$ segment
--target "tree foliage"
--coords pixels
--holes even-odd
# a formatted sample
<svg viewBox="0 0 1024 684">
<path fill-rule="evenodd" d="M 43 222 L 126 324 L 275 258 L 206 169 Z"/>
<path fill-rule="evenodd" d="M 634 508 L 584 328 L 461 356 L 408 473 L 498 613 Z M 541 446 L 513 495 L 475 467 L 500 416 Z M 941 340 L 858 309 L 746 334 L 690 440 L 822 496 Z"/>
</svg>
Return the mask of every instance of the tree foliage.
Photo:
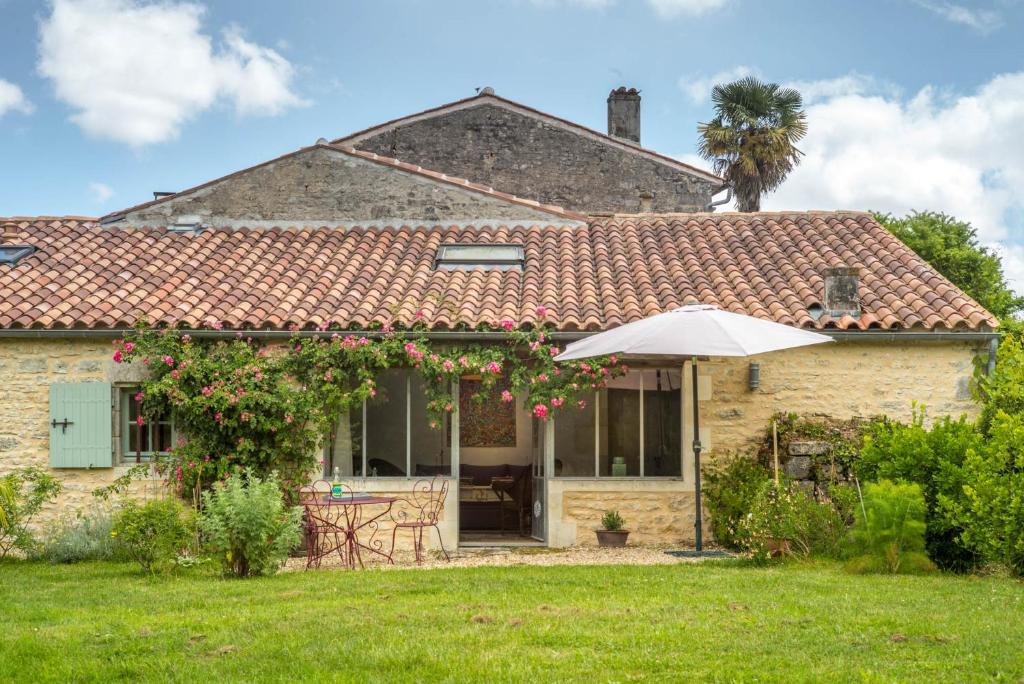
<svg viewBox="0 0 1024 684">
<path fill-rule="evenodd" d="M 978 242 L 977 230 L 969 223 L 939 212 L 914 212 L 902 218 L 884 214 L 876 214 L 876 219 L 891 232 L 944 276 L 1000 319 L 1008 317 L 1024 308 L 1024 297 L 1017 296 L 1009 287 L 1002 269 L 1002 262 L 998 254 Z"/>
<path fill-rule="evenodd" d="M 710 122 L 699 125 L 698 153 L 712 163 L 715 171 L 732 185 L 737 197 L 739 211 L 750 212 L 759 211 L 761 194 L 777 189 L 803 156 L 795 145 L 807 134 L 807 124 L 801 96 L 796 90 L 771 83 L 764 83 L 752 76 L 729 83 L 716 85 L 711 93 L 716 115 Z"/>
</svg>

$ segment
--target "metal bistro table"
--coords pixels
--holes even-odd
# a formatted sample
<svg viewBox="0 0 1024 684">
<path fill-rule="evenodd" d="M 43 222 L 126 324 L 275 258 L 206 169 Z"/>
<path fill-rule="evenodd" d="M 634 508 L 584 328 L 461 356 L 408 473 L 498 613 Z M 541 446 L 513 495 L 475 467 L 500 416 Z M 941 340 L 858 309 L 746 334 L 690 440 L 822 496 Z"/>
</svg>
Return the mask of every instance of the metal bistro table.
<svg viewBox="0 0 1024 684">
<path fill-rule="evenodd" d="M 304 500 L 308 520 L 312 527 L 307 556 L 307 567 L 319 567 L 320 561 L 331 553 L 337 551 L 344 564 L 354 570 L 357 561 L 363 568 L 362 550 L 382 557 L 391 565 L 393 549 L 386 549 L 383 538 L 377 536 L 380 531 L 380 519 L 390 513 L 397 497 L 383 496 L 362 496 L 346 491 L 338 497 L 318 490 L 315 496 Z M 381 506 L 380 511 L 366 511 L 367 506 Z"/>
</svg>

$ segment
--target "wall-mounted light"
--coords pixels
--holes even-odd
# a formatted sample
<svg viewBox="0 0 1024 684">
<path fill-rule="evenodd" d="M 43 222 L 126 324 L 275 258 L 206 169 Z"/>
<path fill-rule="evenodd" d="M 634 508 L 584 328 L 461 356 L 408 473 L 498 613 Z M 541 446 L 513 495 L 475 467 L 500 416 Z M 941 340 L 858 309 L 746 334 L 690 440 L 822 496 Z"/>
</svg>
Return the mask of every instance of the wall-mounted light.
<svg viewBox="0 0 1024 684">
<path fill-rule="evenodd" d="M 748 383 L 749 390 L 757 390 L 760 386 L 760 366 L 759 362 L 752 362 L 749 364 Z"/>
</svg>

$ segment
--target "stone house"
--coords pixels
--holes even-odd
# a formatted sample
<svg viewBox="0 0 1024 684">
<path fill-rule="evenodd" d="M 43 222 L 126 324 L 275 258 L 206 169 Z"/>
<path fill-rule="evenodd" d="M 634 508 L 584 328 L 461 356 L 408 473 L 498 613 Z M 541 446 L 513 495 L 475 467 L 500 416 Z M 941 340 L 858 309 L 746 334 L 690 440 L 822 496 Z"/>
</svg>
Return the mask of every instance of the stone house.
<svg viewBox="0 0 1024 684">
<path fill-rule="evenodd" d="M 3 219 L 0 276 L 0 472 L 28 464 L 49 464 L 67 488 L 51 515 L 87 507 L 90 492 L 171 443 L 176 433 L 170 418 L 133 435 L 133 389 L 142 378 L 140 369 L 112 364 L 110 343 L 142 318 L 202 337 L 234 336 L 237 331 L 268 340 L 285 339 L 294 324 L 313 336 L 329 320 L 355 331 L 422 316 L 438 340 L 489 341 L 476 327 L 506 318 L 536 325 L 539 306 L 562 342 L 696 301 L 830 334 L 838 343 L 744 359 L 711 359 L 700 367 L 701 440 L 711 456 L 747 449 L 776 410 L 866 417 L 881 413 L 906 419 L 915 400 L 936 414 L 972 412 L 969 384 L 975 358 L 993 353 L 996 320 L 863 212 L 715 213 L 707 210 L 722 182 L 705 172 L 670 163 L 637 145 L 639 126 L 616 106 L 639 101 L 621 88 L 609 97 L 609 131 L 627 139 L 596 133 L 488 93 L 329 142 L 325 140 L 255 167 L 103 217 L 15 217 Z M 474 391 L 473 377 L 459 381 L 459 407 L 444 430 L 428 429 L 423 391 L 414 373 L 394 368 L 378 379 L 382 397 L 338 419 L 337 439 L 324 447 L 325 469 L 370 492 L 407 492 L 420 476 L 450 477 L 442 531 L 448 545 L 475 541 L 506 525 L 485 484 L 496 473 L 531 477 L 530 529 L 501 538 L 516 542 L 530 537 L 552 546 L 590 543 L 603 511 L 620 509 L 638 542 L 683 542 L 693 536 L 692 412 L 689 374 L 650 364 L 587 396 L 587 406 L 538 423 L 519 402 L 502 413 L 483 413 L 461 399 Z M 611 458 L 624 456 L 627 474 L 612 475 Z"/>
</svg>

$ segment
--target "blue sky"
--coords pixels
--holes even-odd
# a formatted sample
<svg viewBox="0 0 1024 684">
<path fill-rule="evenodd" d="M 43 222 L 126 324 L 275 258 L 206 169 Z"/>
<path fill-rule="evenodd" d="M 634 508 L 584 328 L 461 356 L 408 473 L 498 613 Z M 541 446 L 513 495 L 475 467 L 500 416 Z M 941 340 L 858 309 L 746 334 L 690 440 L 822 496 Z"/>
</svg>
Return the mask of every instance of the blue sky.
<svg viewBox="0 0 1024 684">
<path fill-rule="evenodd" d="M 363 2 L 167 1 L 157 4 L 135 0 L 0 0 L 0 215 L 98 215 L 147 199 L 152 191 L 181 189 L 311 143 L 473 94 L 475 87 L 491 85 L 498 94 L 602 130 L 607 92 L 620 84 L 643 91 L 643 145 L 693 162 L 697 123 L 711 117 L 707 94 L 712 83 L 747 73 L 798 86 L 805 92 L 811 129 L 804 164 L 766 204 L 769 209 L 942 209 L 974 221 L 986 241 L 1000 245 L 1015 284 L 1024 291 L 1024 136 L 1024 51 L 1020 47 L 1024 2 L 1017 0 L 867 0 L 856 2 L 733 0 L 378 0 Z"/>
</svg>

